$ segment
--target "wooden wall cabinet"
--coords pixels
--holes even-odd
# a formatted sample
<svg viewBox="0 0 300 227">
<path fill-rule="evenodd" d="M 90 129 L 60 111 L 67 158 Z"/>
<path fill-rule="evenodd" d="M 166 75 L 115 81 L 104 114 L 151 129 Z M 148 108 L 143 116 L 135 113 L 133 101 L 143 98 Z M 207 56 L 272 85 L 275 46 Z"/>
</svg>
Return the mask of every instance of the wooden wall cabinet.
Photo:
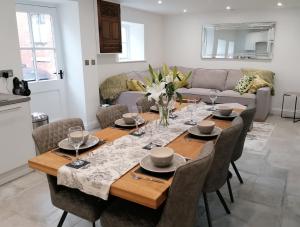
<svg viewBox="0 0 300 227">
<path fill-rule="evenodd" d="M 97 0 L 98 20 L 99 33 L 100 51 L 102 53 L 121 53 L 122 51 L 121 25 L 120 4 L 113 3 L 100 0 Z"/>
</svg>

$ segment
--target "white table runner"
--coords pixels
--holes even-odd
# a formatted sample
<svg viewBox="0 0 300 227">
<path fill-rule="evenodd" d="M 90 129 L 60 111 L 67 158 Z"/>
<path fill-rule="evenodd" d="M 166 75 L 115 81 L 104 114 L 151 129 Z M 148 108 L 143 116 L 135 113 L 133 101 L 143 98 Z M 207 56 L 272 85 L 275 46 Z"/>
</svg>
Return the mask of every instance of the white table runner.
<svg viewBox="0 0 300 227">
<path fill-rule="evenodd" d="M 171 142 L 192 126 L 184 124 L 188 119 L 189 121 L 190 114 L 187 107 L 186 107 L 176 112 L 177 118 L 173 120 L 169 120 L 170 125 L 166 128 L 160 128 L 158 132 L 154 132 L 151 140 L 149 132 L 140 137 L 127 135 L 115 140 L 111 143 L 105 144 L 86 155 L 88 156 L 81 158 L 91 163 L 79 169 L 75 169 L 67 166 L 63 166 L 59 168 L 57 177 L 58 181 L 58 184 L 78 189 L 83 192 L 107 200 L 111 184 L 113 183 L 128 171 L 139 163 L 142 158 L 149 154 L 149 150 L 143 149 L 143 147 L 149 144 L 150 140 L 160 141 L 163 147 L 164 146 Z M 195 120 L 199 121 L 204 119 L 212 113 L 206 110 L 207 106 L 198 104 L 193 106 L 193 115 Z M 155 124 L 155 122 L 151 122 L 147 124 Z"/>
</svg>

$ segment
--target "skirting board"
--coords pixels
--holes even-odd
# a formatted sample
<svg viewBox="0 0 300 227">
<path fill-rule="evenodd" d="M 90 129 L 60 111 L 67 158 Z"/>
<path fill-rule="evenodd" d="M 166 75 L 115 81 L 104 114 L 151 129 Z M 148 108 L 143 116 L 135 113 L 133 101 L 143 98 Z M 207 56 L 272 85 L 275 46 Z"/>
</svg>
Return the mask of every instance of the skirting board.
<svg viewBox="0 0 300 227">
<path fill-rule="evenodd" d="M 271 113 L 275 115 L 279 115 L 280 117 L 281 113 L 281 108 L 273 108 L 271 111 Z M 294 112 L 294 110 L 288 109 L 284 109 L 283 111 L 284 115 L 286 115 L 293 116 Z M 298 116 L 300 113 L 300 106 L 298 110 L 297 111 Z"/>
<path fill-rule="evenodd" d="M 27 164 L 24 165 L 19 167 L 2 174 L 0 174 L 0 186 L 6 183 L 16 179 L 25 175 L 33 171 L 33 170 L 29 168 Z"/>
</svg>

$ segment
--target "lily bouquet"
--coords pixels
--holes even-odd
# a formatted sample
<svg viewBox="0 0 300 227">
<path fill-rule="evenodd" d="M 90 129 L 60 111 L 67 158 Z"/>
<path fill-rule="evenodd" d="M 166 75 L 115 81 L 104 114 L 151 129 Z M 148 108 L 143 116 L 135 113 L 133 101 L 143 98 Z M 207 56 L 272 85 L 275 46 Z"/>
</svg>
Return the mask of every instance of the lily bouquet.
<svg viewBox="0 0 300 227">
<path fill-rule="evenodd" d="M 184 74 L 178 71 L 177 67 L 175 67 L 171 70 L 168 66 L 164 64 L 161 70 L 156 72 L 149 64 L 149 71 L 152 78 L 146 78 L 146 95 L 149 101 L 154 100 L 158 108 L 160 115 L 160 123 L 164 126 L 168 125 L 169 112 L 173 107 L 169 104 L 175 105 L 174 99 L 177 98 L 181 102 L 182 98 L 181 94 L 177 92 L 177 89 L 184 86 L 188 84 L 187 80 L 188 80 L 192 73 Z"/>
</svg>

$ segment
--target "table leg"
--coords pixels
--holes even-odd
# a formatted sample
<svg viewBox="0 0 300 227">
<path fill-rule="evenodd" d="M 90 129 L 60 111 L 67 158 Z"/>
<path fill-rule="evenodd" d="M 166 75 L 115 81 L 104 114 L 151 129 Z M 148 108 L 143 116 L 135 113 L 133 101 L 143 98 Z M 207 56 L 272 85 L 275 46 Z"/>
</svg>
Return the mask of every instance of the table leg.
<svg viewBox="0 0 300 227">
<path fill-rule="evenodd" d="M 298 119 L 296 119 L 297 105 L 297 101 L 298 97 L 296 96 L 295 104 L 294 111 L 294 116 L 293 121 L 294 123 L 300 120 Z"/>
<path fill-rule="evenodd" d="M 282 102 L 281 115 L 281 119 L 283 116 L 283 111 L 285 98 L 285 93 L 283 96 Z"/>
</svg>

